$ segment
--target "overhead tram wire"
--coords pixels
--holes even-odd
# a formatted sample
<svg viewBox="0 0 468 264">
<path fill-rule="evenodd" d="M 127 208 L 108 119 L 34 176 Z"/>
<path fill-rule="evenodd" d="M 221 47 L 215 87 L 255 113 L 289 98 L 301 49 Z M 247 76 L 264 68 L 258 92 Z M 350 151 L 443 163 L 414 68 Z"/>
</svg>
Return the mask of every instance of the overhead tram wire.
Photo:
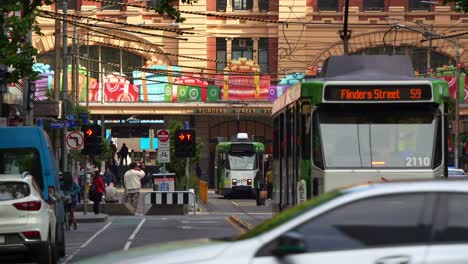
<svg viewBox="0 0 468 264">
<path fill-rule="evenodd" d="M 106 29 L 111 30 L 116 30 L 130 33 L 146 35 L 155 37 L 159 37 L 172 39 L 183 40 L 189 40 L 186 38 L 177 37 L 171 36 L 166 36 L 158 34 L 144 32 L 119 28 L 120 29 L 115 29 L 115 28 L 108 26 L 94 24 L 93 27 L 97 27 Z M 62 18 L 49 15 L 39 14 L 38 16 L 45 18 L 58 20 L 63 21 L 68 21 Z M 75 24 L 80 25 L 89 25 L 86 23 L 78 22 L 74 22 Z"/>
<path fill-rule="evenodd" d="M 157 83 L 166 84 L 177 85 L 181 85 L 181 84 L 173 82 L 168 82 L 157 80 L 150 79 L 146 79 L 147 84 L 148 83 Z M 234 88 L 239 87 L 246 88 L 244 87 L 254 88 L 254 86 L 252 85 L 242 85 L 230 84 L 229 83 L 230 87 L 234 87 Z M 197 77 L 197 79 L 209 81 L 216 81 L 216 79 L 214 78 L 201 77 Z M 131 76 L 126 76 L 128 75 L 124 76 L 127 80 L 140 80 L 143 78 L 138 78 Z M 110 72 L 105 72 L 93 70 L 89 70 L 89 72 L 92 72 L 98 74 L 110 74 Z M 114 66 L 120 65 L 108 62 L 102 62 L 105 64 L 110 65 L 114 64 Z M 150 68 L 148 72 L 152 72 Z M 199 87 L 202 88 L 204 87 Z"/>
<path fill-rule="evenodd" d="M 327 23 L 319 22 L 315 23 L 307 22 L 291 22 L 276 20 L 258 18 L 254 18 L 243 16 L 230 15 L 226 15 L 214 13 L 208 13 L 192 11 L 188 11 L 178 10 L 181 14 L 189 14 L 203 16 L 234 19 L 249 21 L 269 23 L 276 24 L 286 24 L 291 25 L 295 24 L 304 25 L 334 25 L 341 26 L 342 24 L 341 22 L 337 23 Z M 141 8 L 149 10 L 156 11 L 156 9 L 152 7 L 139 5 L 128 3 L 118 3 L 113 1 L 105 0 L 89 0 L 87 1 L 98 3 L 117 5 L 124 7 L 132 7 Z M 358 23 L 349 23 L 349 25 L 363 25 Z M 380 24 L 376 24 L 372 24 L 372 26 L 380 26 Z M 381 24 L 383 26 L 389 26 L 385 24 Z"/>
<path fill-rule="evenodd" d="M 181 71 L 171 70 L 157 69 L 153 69 L 142 67 L 132 66 L 128 66 L 130 69 L 143 71 L 145 72 L 156 73 L 162 75 L 167 75 L 167 77 L 170 73 L 171 75 L 178 74 L 200 74 L 202 73 L 194 72 Z M 203 75 L 223 75 L 227 73 L 230 76 L 261 76 L 266 74 L 249 72 L 229 71 L 224 72 L 224 71 L 220 73 L 217 73 L 203 72 Z M 120 64 L 108 62 L 104 62 L 97 60 L 89 58 L 79 56 L 80 59 L 89 61 L 111 65 L 116 67 L 120 67 Z M 201 70 L 207 71 L 211 69 L 207 68 L 204 68 L 201 67 L 200 66 Z M 185 66 L 177 65 L 166 65 L 168 66 L 184 67 Z M 274 73 L 270 72 L 268 73 L 272 74 Z"/>
<path fill-rule="evenodd" d="M 87 16 L 75 14 L 68 14 L 67 12 L 67 16 L 68 16 L 79 19 L 86 19 L 94 21 L 110 23 L 119 25 L 136 27 L 144 29 L 153 30 L 157 30 L 175 33 L 181 35 L 186 34 L 190 34 L 192 35 L 196 33 L 192 32 L 184 31 L 180 29 L 164 28 L 152 26 L 144 25 L 136 25 L 123 22 L 115 21 L 108 20 L 104 19 L 95 18 L 91 16 Z M 50 16 L 55 16 L 59 17 L 63 16 L 63 13 L 47 11 L 46 10 L 42 10 L 39 12 L 46 14 Z"/>
</svg>

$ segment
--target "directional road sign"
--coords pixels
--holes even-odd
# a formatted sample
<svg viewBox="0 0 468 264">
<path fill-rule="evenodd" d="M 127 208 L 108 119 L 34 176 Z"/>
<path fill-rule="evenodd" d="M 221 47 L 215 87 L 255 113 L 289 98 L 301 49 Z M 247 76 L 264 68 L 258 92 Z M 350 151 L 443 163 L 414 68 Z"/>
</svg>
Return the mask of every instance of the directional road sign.
<svg viewBox="0 0 468 264">
<path fill-rule="evenodd" d="M 84 143 L 84 136 L 83 132 L 75 131 L 70 131 L 72 132 L 68 132 L 66 138 L 66 143 L 67 149 L 72 150 L 76 150 L 83 149 Z"/>
</svg>

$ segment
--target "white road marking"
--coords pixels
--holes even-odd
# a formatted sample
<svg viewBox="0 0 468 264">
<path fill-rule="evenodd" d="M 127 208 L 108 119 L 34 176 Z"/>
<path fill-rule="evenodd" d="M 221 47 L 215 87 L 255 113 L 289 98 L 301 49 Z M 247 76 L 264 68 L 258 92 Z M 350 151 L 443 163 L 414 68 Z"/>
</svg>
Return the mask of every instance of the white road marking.
<svg viewBox="0 0 468 264">
<path fill-rule="evenodd" d="M 112 222 L 110 222 L 107 224 L 101 229 L 97 232 L 84 243 L 69 256 L 62 262 L 62 264 L 66 264 L 67 263 L 83 248 L 84 248 L 90 244 L 95 238 L 112 224 Z"/>
<path fill-rule="evenodd" d="M 144 217 L 142 220 L 135 229 L 134 231 L 129 238 L 123 249 L 123 251 L 128 251 L 128 250 L 136 235 L 139 231 L 146 219 Z"/>
<path fill-rule="evenodd" d="M 231 201 L 237 208 L 239 206 L 236 202 L 232 201 Z"/>
</svg>

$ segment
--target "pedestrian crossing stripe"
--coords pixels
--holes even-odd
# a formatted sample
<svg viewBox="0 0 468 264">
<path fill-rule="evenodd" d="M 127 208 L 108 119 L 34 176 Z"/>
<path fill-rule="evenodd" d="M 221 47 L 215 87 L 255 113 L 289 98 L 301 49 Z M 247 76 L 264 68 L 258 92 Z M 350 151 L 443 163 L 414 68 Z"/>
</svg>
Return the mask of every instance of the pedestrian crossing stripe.
<svg viewBox="0 0 468 264">
<path fill-rule="evenodd" d="M 154 192 L 149 195 L 145 195 L 145 203 L 148 204 L 162 204 L 164 205 L 169 204 L 180 205 L 189 204 L 193 204 L 194 202 L 194 197 L 191 193 L 187 192 Z"/>
</svg>

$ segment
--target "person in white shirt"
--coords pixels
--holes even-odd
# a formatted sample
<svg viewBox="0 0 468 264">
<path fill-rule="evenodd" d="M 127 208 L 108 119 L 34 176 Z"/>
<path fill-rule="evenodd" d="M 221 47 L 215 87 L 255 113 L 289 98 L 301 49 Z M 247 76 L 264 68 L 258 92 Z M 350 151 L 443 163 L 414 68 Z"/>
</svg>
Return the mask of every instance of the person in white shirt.
<svg viewBox="0 0 468 264">
<path fill-rule="evenodd" d="M 117 196 L 118 191 L 116 187 L 115 189 L 115 182 L 113 181 L 111 181 L 106 189 L 105 200 L 106 203 L 119 203 L 119 200 Z"/>
<path fill-rule="evenodd" d="M 138 201 L 141 187 L 141 179 L 145 176 L 145 172 L 139 167 L 137 163 L 133 162 L 129 165 L 130 169 L 124 174 L 124 180 L 125 188 L 127 195 L 127 202 L 129 202 L 134 207 L 136 212 L 136 210 L 138 205 Z"/>
</svg>

